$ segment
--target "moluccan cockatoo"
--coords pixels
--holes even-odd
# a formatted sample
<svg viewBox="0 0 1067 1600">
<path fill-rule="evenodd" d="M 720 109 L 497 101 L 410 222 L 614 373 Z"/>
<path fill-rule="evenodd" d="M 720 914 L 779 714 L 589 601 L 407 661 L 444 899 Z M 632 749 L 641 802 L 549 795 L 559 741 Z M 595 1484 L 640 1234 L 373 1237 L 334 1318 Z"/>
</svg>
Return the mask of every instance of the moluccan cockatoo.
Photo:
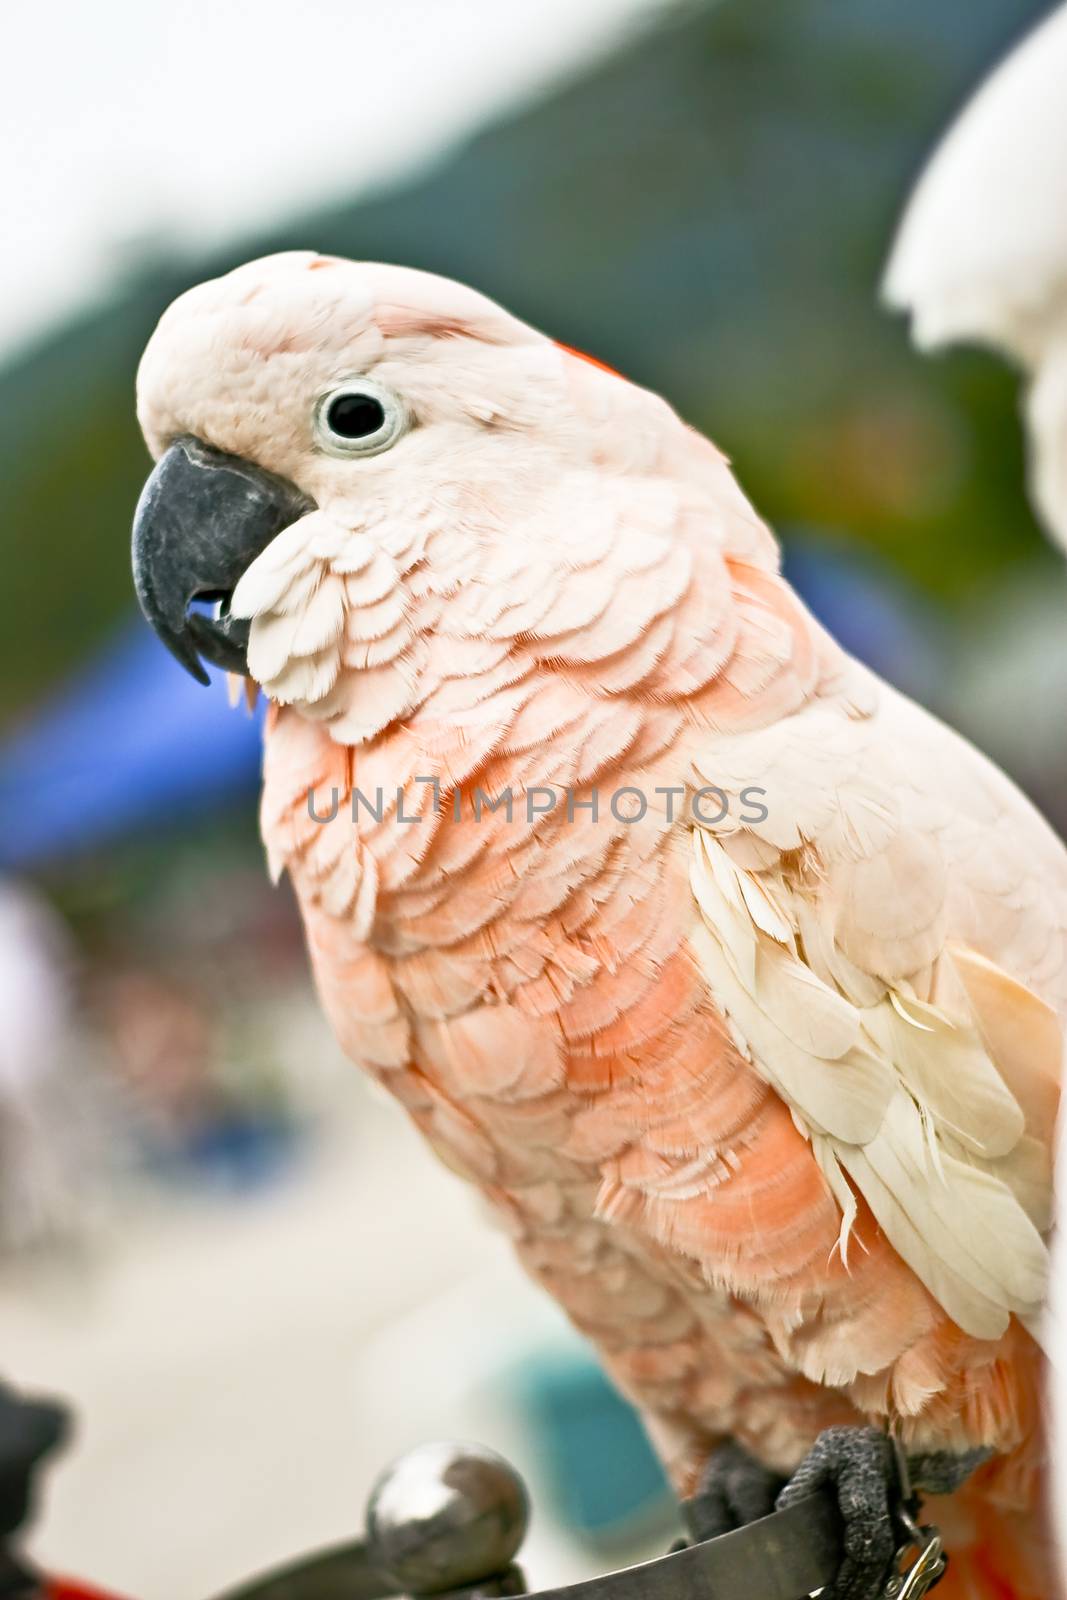
<svg viewBox="0 0 1067 1600">
<path fill-rule="evenodd" d="M 1041 1338 L 1052 1139 L 1067 1010 L 1067 853 L 1024 797 L 969 745 L 854 662 L 814 623 L 778 572 L 778 549 L 717 450 L 658 398 L 554 342 L 466 287 L 408 269 L 291 253 L 251 263 L 185 294 L 163 316 L 139 369 L 139 415 L 156 464 L 136 513 L 133 564 L 142 606 L 165 642 L 196 673 L 200 655 L 250 677 L 268 696 L 262 824 L 271 869 L 294 883 L 322 1002 L 346 1051 L 398 1097 L 442 1158 L 481 1189 L 509 1228 L 524 1267 L 559 1300 L 640 1411 L 700 1534 L 716 1533 L 830 1482 L 840 1494 L 848 1551 L 834 1593 L 849 1600 L 879 1596 L 893 1553 L 894 1449 L 904 1452 L 953 1554 L 945 1596 L 1053 1600 L 1042 1526 Z M 217 620 L 188 608 L 195 597 L 222 601 Z"/>
</svg>

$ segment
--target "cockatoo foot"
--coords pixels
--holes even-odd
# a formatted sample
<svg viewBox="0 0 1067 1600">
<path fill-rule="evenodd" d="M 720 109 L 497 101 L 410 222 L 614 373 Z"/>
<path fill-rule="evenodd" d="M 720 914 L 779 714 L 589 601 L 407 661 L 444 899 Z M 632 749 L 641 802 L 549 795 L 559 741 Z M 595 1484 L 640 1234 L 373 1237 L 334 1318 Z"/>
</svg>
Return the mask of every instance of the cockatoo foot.
<svg viewBox="0 0 1067 1600">
<path fill-rule="evenodd" d="M 732 1440 L 717 1449 L 708 1461 L 694 1495 L 682 1508 L 689 1537 L 696 1541 L 703 1541 L 734 1530 L 773 1512 L 776 1500 L 787 1480 L 763 1466 Z"/>
<path fill-rule="evenodd" d="M 950 1494 L 962 1485 L 978 1467 L 991 1458 L 994 1453 L 990 1448 L 976 1448 L 958 1455 L 945 1451 L 929 1452 L 908 1457 L 908 1471 L 911 1485 L 915 1490 L 936 1495 Z"/>
<path fill-rule="evenodd" d="M 882 1595 L 895 1553 L 897 1541 L 893 1511 L 900 1498 L 900 1484 L 893 1445 L 887 1435 L 872 1427 L 836 1426 L 824 1431 L 777 1498 L 777 1509 L 784 1509 L 829 1486 L 835 1492 L 843 1522 L 844 1558 L 833 1587 L 825 1591 L 824 1600 L 877 1600 Z"/>
</svg>

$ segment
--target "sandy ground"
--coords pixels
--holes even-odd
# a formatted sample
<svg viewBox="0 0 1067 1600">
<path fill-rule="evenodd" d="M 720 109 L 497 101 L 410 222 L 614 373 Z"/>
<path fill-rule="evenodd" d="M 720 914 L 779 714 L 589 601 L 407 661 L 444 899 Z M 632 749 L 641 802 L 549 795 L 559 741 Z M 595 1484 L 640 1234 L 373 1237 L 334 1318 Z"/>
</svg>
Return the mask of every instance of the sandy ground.
<svg viewBox="0 0 1067 1600">
<path fill-rule="evenodd" d="M 88 1578 L 138 1600 L 197 1600 L 274 1562 L 360 1532 L 366 1491 L 384 1464 L 411 1444 L 438 1437 L 472 1437 L 501 1449 L 525 1474 L 538 1503 L 537 1462 L 523 1421 L 511 1408 L 501 1374 L 524 1351 L 569 1337 L 555 1311 L 518 1272 L 505 1240 L 488 1228 L 471 1193 L 433 1160 L 404 1118 L 349 1068 L 329 1075 L 329 1130 L 285 1181 L 250 1198 L 146 1197 L 77 1261 L 27 1264 L 0 1276 L 0 1371 L 20 1385 L 70 1397 L 80 1414 L 77 1441 L 53 1471 L 29 1548 L 48 1568 Z M 530 1580 L 540 1584 L 578 1577 L 604 1564 L 574 1546 L 542 1510 L 523 1552 Z"/>
</svg>

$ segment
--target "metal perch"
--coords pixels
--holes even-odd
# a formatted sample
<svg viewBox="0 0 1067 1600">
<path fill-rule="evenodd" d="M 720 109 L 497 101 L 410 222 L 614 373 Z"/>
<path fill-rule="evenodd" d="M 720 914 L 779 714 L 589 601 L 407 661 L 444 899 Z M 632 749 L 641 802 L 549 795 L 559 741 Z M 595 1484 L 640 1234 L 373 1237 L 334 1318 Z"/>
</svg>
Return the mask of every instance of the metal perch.
<svg viewBox="0 0 1067 1600">
<path fill-rule="evenodd" d="M 841 1560 L 841 1521 L 831 1493 L 820 1494 L 714 1539 L 693 1543 L 649 1561 L 566 1586 L 530 1591 L 515 1561 L 526 1532 L 529 1502 L 522 1478 L 501 1456 L 481 1446 L 438 1442 L 415 1449 L 390 1467 L 376 1483 L 367 1506 L 366 1537 L 281 1568 L 227 1593 L 221 1600 L 384 1600 L 403 1594 L 414 1600 L 453 1600 L 526 1595 L 532 1600 L 740 1600 L 800 1600 L 832 1582 Z M 919 1526 L 904 1513 L 896 1569 L 885 1585 L 886 1600 L 921 1600 L 945 1570 L 937 1530 Z"/>
</svg>

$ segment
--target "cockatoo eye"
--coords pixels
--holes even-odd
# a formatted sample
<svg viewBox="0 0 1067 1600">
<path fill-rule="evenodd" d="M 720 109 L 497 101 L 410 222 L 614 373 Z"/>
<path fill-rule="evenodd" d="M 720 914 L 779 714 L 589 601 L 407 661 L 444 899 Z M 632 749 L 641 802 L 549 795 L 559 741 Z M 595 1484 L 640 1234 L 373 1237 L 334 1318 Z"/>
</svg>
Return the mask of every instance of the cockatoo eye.
<svg viewBox="0 0 1067 1600">
<path fill-rule="evenodd" d="M 389 448 L 407 429 L 408 417 L 404 405 L 393 392 L 369 378 L 361 378 L 344 384 L 324 395 L 317 404 L 315 415 L 315 430 L 318 441 L 323 450 L 336 457 L 369 456 Z"/>
</svg>

